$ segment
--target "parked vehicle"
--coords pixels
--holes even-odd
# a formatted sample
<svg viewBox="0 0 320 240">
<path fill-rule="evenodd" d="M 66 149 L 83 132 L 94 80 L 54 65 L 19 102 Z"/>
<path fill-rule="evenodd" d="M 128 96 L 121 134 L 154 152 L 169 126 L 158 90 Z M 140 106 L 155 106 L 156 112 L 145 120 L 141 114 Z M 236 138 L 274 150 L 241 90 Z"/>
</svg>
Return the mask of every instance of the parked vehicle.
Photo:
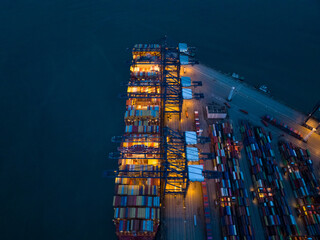
<svg viewBox="0 0 320 240">
<path fill-rule="evenodd" d="M 199 113 L 198 111 L 194 111 L 194 124 L 195 130 L 198 136 L 199 134 L 200 136 L 200 124 Z"/>
<path fill-rule="evenodd" d="M 261 121 L 264 125 L 264 126 L 268 127 L 269 124 L 264 120 L 262 118 Z"/>
<path fill-rule="evenodd" d="M 238 110 L 245 114 L 247 114 L 249 113 L 245 110 L 241 109 Z"/>
</svg>

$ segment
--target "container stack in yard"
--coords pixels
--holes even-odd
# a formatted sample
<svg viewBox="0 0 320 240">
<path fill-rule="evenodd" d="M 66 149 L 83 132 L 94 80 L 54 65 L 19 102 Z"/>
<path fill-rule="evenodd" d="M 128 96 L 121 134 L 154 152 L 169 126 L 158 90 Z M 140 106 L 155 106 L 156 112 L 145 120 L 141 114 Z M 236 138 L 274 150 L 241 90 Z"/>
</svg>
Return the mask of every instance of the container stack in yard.
<svg viewBox="0 0 320 240">
<path fill-rule="evenodd" d="M 280 141 L 279 144 L 279 148 L 284 164 L 288 171 L 289 178 L 295 197 L 297 205 L 297 211 L 300 218 L 302 218 L 304 224 L 306 228 L 308 235 L 320 237 L 320 204 L 319 185 L 313 171 L 313 166 L 309 151 L 296 146 L 291 143 Z"/>
<path fill-rule="evenodd" d="M 155 44 L 146 45 L 135 45 L 132 51 L 133 59 L 137 62 L 131 66 L 131 77 L 128 86 L 127 92 L 131 97 L 126 101 L 127 109 L 124 117 L 126 126 L 125 133 L 125 137 L 118 149 L 121 153 L 121 157 L 119 160 L 119 173 L 115 181 L 115 194 L 113 202 L 114 210 L 114 223 L 116 227 L 116 233 L 119 239 L 124 240 L 140 239 L 147 240 L 154 239 L 160 222 L 160 178 L 152 178 L 160 168 L 160 148 L 158 139 L 160 138 L 159 122 L 161 99 L 157 98 L 145 98 L 135 97 L 136 95 L 158 93 L 160 92 L 160 75 L 158 62 L 161 60 L 161 50 L 159 45 Z M 144 177 L 140 176 L 142 171 L 144 171 Z M 144 51 L 140 49 L 139 46 L 143 47 Z"/>
<path fill-rule="evenodd" d="M 318 237 L 310 236 L 291 236 L 286 239 L 288 240 L 319 240 L 319 239 Z"/>
<path fill-rule="evenodd" d="M 244 186 L 244 177 L 240 168 L 239 155 L 239 148 L 233 135 L 233 128 L 230 122 L 216 123 L 209 127 L 209 132 L 211 139 L 212 152 L 214 152 L 216 156 L 213 161 L 214 170 L 217 170 L 223 172 L 223 178 L 220 180 L 216 180 L 217 194 L 217 200 L 219 205 L 219 209 L 222 227 L 223 239 L 247 239 L 245 240 L 255 239 L 249 209 L 249 204 L 248 193 Z"/>
<path fill-rule="evenodd" d="M 254 192 L 258 202 L 260 217 L 265 228 L 265 232 L 267 239 L 285 239 L 291 236 L 299 236 L 300 232 L 298 228 L 294 217 L 286 199 L 282 175 L 275 160 L 275 154 L 271 147 L 271 137 L 260 127 L 253 127 L 249 122 L 241 122 L 241 126 L 240 131 L 243 137 L 243 144 L 246 152 L 247 158 L 250 164 L 250 169 L 254 186 Z"/>
<path fill-rule="evenodd" d="M 212 230 L 211 223 L 211 214 L 208 197 L 207 185 L 206 181 L 203 181 L 202 184 L 202 188 L 203 200 L 205 215 L 205 220 L 206 230 L 207 240 L 213 240 Z"/>
<path fill-rule="evenodd" d="M 290 127 L 284 123 L 279 121 L 273 117 L 268 115 L 267 115 L 262 118 L 265 122 L 268 122 L 278 128 L 282 130 L 288 134 L 300 140 L 304 139 L 303 138 L 301 133 L 297 130 L 295 130 Z"/>
<path fill-rule="evenodd" d="M 213 234 L 211 224 L 211 216 L 210 205 L 208 195 L 207 181 L 203 181 L 202 183 L 201 181 L 202 191 L 203 201 L 205 214 L 205 218 L 206 234 L 207 240 L 213 240 Z M 199 162 L 199 164 L 203 166 L 204 170 L 205 168 L 204 160 L 200 159 Z"/>
</svg>

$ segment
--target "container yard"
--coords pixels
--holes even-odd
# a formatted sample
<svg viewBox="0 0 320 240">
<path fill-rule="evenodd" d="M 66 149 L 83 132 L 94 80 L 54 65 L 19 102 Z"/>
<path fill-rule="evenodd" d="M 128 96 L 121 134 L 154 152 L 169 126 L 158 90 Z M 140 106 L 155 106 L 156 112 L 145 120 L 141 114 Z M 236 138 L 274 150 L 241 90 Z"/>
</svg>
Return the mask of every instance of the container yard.
<svg viewBox="0 0 320 240">
<path fill-rule="evenodd" d="M 284 239 L 291 236 L 297 236 L 301 235 L 298 228 L 294 217 L 286 199 L 286 195 L 283 183 L 283 179 L 277 163 L 275 159 L 274 151 L 271 147 L 271 138 L 262 127 L 253 127 L 249 122 L 241 122 L 241 131 L 243 138 L 243 142 L 247 158 L 250 163 L 252 177 L 254 184 L 254 188 L 252 192 L 258 203 L 260 215 L 265 228 L 265 234 L 267 239 Z"/>
<path fill-rule="evenodd" d="M 217 203 L 218 203 L 221 221 L 222 233 L 224 239 L 255 239 L 249 209 L 249 202 L 248 193 L 244 186 L 244 176 L 240 168 L 239 153 L 239 147 L 236 143 L 235 137 L 233 135 L 233 128 L 231 122 L 221 122 L 223 123 L 214 124 L 209 128 L 210 132 L 212 152 L 217 156 L 213 160 L 213 165 L 215 169 L 223 173 L 223 176 L 221 180 L 216 180 L 216 184 L 218 193 Z"/>
<path fill-rule="evenodd" d="M 298 240 L 319 239 L 320 233 L 319 181 L 320 159 L 320 136 L 304 126 L 305 116 L 277 102 L 266 95 L 225 74 L 196 64 L 195 49 L 182 42 L 171 47 L 165 42 L 161 44 L 137 44 L 132 48 L 129 81 L 125 83 L 127 93 L 118 95 L 126 100 L 126 109 L 124 115 L 125 128 L 122 136 L 113 137 L 112 141 L 118 144 L 116 151 L 108 156 L 118 162 L 118 169 L 104 172 L 106 176 L 115 178 L 115 189 L 113 201 L 115 231 L 118 239 L 128 240 L 141 239 L 168 239 L 172 240 L 199 239 L 247 240 L 260 239 L 276 240 L 285 239 Z M 224 112 L 207 112 L 211 105 Z M 307 136 L 309 141 L 301 141 Z"/>
<path fill-rule="evenodd" d="M 313 236 L 320 236 L 320 210 L 319 206 L 320 200 L 318 179 L 314 175 L 313 163 L 310 157 L 310 153 L 308 149 L 304 149 L 300 148 L 289 142 L 279 141 L 279 148 L 285 166 L 286 172 L 289 178 L 292 189 L 293 189 L 296 201 L 296 210 L 300 219 L 301 217 L 307 231 L 308 235 Z"/>
</svg>

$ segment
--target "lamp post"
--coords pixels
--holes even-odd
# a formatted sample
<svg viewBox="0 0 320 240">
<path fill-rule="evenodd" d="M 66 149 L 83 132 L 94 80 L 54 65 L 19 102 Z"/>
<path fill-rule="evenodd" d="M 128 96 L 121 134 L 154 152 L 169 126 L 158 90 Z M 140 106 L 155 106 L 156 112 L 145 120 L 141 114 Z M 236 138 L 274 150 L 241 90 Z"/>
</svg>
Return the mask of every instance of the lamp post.
<svg viewBox="0 0 320 240">
<path fill-rule="evenodd" d="M 235 87 L 232 87 L 231 89 L 228 97 L 227 100 L 230 101 L 232 100 L 233 92 L 234 94 Z"/>
</svg>

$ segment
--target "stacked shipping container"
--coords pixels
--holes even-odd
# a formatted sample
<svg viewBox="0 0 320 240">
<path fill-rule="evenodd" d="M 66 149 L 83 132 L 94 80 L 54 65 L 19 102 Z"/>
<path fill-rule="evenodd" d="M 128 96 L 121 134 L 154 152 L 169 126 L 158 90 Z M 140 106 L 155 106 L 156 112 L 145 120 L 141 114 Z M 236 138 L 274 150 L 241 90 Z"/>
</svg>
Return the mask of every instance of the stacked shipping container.
<svg viewBox="0 0 320 240">
<path fill-rule="evenodd" d="M 160 217 L 160 178 L 153 178 L 160 170 L 160 165 L 159 154 L 160 150 L 159 141 L 160 134 L 159 123 L 160 107 L 161 103 L 159 98 L 135 98 L 135 93 L 144 94 L 142 93 L 152 94 L 161 92 L 159 84 L 160 78 L 159 69 L 158 65 L 161 59 L 161 50 L 159 45 L 155 44 L 147 45 L 146 44 L 135 45 L 132 52 L 134 64 L 131 68 L 131 76 L 127 90 L 131 97 L 126 101 L 127 109 L 124 117 L 126 125 L 125 134 L 126 138 L 118 149 L 122 153 L 119 162 L 119 174 L 115 181 L 115 194 L 113 202 L 114 210 L 114 221 L 116 228 L 116 233 L 119 239 L 124 240 L 140 239 L 149 240 L 154 239 L 159 225 Z"/>
<path fill-rule="evenodd" d="M 300 132 L 297 130 L 295 130 L 290 127 L 284 123 L 279 121 L 273 117 L 267 115 L 263 117 L 263 120 L 270 123 L 271 124 L 282 130 L 288 134 L 300 140 L 302 140 L 302 136 Z"/>
<path fill-rule="evenodd" d="M 212 150 L 216 156 L 213 161 L 214 169 L 223 172 L 223 178 L 216 181 L 218 199 L 220 208 L 220 213 L 223 235 L 224 239 L 254 239 L 254 235 L 249 210 L 249 203 L 247 191 L 244 186 L 244 179 L 243 174 L 240 168 L 239 155 L 239 150 L 233 135 L 233 128 L 231 122 L 223 122 L 225 123 L 214 124 L 209 128 L 212 145 Z"/>
<path fill-rule="evenodd" d="M 312 162 L 309 151 L 293 145 L 292 143 L 284 142 L 279 142 L 279 149 L 285 164 L 288 170 L 289 177 L 290 181 L 297 203 L 297 207 L 298 213 L 303 220 L 305 227 L 306 225 L 307 233 L 311 236 L 320 236 L 320 206 L 319 185 L 317 180 L 313 172 L 313 167 Z"/>
<path fill-rule="evenodd" d="M 271 147 L 271 136 L 266 133 L 263 128 L 257 127 L 253 127 L 247 122 L 243 122 L 240 130 L 243 137 L 243 142 L 247 157 L 250 163 L 253 183 L 254 183 L 255 192 L 259 205 L 259 210 L 262 221 L 266 231 L 266 235 L 268 239 L 283 239 L 292 235 L 299 235 L 299 231 L 295 220 L 285 197 L 285 192 L 283 186 L 283 180 L 275 159 L 275 155 Z"/>
<path fill-rule="evenodd" d="M 213 234 L 211 224 L 211 213 L 209 203 L 208 192 L 207 187 L 207 183 L 208 182 L 205 181 L 201 182 L 202 186 L 202 190 L 203 200 L 205 215 L 205 222 L 206 230 L 207 240 L 213 240 Z M 204 163 L 203 159 L 200 159 L 199 162 L 203 167 L 205 169 Z"/>
</svg>

